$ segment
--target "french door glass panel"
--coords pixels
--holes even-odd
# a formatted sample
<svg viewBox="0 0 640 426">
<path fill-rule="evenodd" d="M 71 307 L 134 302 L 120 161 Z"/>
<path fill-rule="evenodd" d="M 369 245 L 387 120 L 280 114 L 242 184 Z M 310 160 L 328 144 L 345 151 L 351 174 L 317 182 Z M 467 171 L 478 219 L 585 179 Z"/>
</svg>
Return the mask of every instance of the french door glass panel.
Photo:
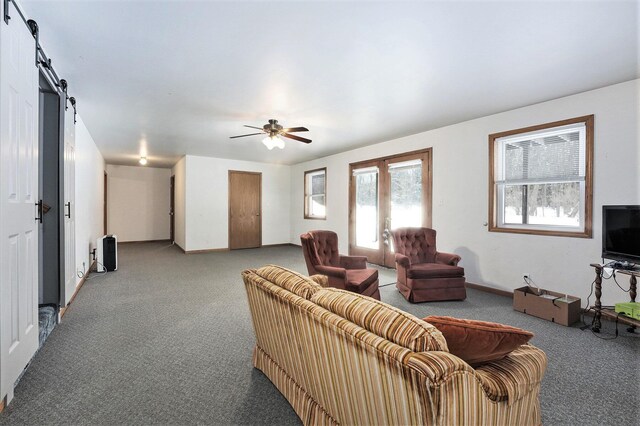
<svg viewBox="0 0 640 426">
<path fill-rule="evenodd" d="M 390 182 L 390 206 L 389 225 L 391 230 L 403 227 L 418 227 L 422 226 L 423 201 L 422 180 L 422 163 L 419 161 L 407 166 L 397 167 L 389 166 Z"/>
<path fill-rule="evenodd" d="M 356 245 L 359 247 L 375 249 L 379 249 L 379 195 L 378 197 L 379 179 L 377 168 L 354 170 L 355 187 Z"/>
</svg>

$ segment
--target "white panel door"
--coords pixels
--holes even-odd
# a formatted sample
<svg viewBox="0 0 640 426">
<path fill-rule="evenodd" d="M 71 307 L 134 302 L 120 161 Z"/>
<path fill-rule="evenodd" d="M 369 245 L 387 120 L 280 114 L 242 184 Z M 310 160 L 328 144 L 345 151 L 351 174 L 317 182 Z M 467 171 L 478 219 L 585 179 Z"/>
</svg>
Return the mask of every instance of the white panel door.
<svg viewBox="0 0 640 426">
<path fill-rule="evenodd" d="M 0 20 L 0 275 L 0 398 L 7 396 L 7 400 L 12 400 L 14 383 L 38 348 L 38 226 L 35 219 L 38 193 L 38 71 L 34 63 L 35 41 L 27 27 L 20 20 L 12 6 L 11 11 L 15 16 L 7 24 Z"/>
<path fill-rule="evenodd" d="M 65 268 L 65 305 L 68 304 L 76 289 L 75 241 L 75 129 L 73 109 L 70 107 L 65 114 L 64 157 L 64 210 L 65 218 L 64 222 Z"/>
</svg>

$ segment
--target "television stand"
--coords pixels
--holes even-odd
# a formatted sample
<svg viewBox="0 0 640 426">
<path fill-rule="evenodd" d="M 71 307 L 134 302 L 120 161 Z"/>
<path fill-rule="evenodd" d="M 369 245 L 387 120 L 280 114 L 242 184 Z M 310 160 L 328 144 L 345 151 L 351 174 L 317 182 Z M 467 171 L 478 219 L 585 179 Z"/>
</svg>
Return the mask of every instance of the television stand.
<svg viewBox="0 0 640 426">
<path fill-rule="evenodd" d="M 595 281 L 595 304 L 590 308 L 594 309 L 594 318 L 592 328 L 593 332 L 600 332 L 601 326 L 601 317 L 619 321 L 618 322 L 628 325 L 627 331 L 631 332 L 635 332 L 636 327 L 640 327 L 640 320 L 633 319 L 617 313 L 611 309 L 602 308 L 601 300 L 602 290 L 602 274 L 604 266 L 600 264 L 591 264 L 595 269 L 596 274 Z M 637 285 L 637 277 L 640 277 L 640 270 L 634 269 L 629 270 L 625 269 L 615 269 L 616 273 L 622 274 L 630 276 L 630 293 L 631 302 L 635 302 Z"/>
</svg>

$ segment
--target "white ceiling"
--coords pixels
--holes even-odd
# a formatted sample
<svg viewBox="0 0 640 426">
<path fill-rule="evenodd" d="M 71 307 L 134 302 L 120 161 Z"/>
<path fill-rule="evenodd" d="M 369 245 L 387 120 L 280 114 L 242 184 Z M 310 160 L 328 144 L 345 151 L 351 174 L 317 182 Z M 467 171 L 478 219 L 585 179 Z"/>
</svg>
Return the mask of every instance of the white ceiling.
<svg viewBox="0 0 640 426">
<path fill-rule="evenodd" d="M 70 95 L 77 97 L 79 112 L 108 163 L 133 165 L 145 150 L 151 166 L 170 166 L 185 154 L 290 164 L 640 77 L 637 1 L 307 2 L 129 1 L 49 1 L 21 0 L 27 13 L 40 24 L 41 42 L 61 76 L 68 80 Z M 261 126 L 273 117 L 286 126 L 307 126 L 313 143 L 308 145 L 286 139 L 286 149 L 269 151 L 260 143 L 262 136 L 230 140 L 229 136 L 252 132 L 242 124 Z"/>
</svg>

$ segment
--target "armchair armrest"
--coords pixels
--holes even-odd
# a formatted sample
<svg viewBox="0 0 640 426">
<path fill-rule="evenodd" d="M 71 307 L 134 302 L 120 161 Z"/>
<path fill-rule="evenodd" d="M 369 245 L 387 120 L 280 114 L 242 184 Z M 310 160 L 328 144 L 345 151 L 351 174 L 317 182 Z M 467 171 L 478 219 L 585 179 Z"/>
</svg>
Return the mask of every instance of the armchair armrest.
<svg viewBox="0 0 640 426">
<path fill-rule="evenodd" d="M 316 265 L 315 267 L 316 271 L 320 273 L 329 277 L 339 278 L 344 280 L 346 277 L 346 270 L 343 268 L 321 265 Z"/>
<path fill-rule="evenodd" d="M 366 265 L 367 257 L 365 256 L 350 256 L 340 255 L 340 267 L 347 269 L 365 269 Z"/>
<path fill-rule="evenodd" d="M 436 255 L 435 259 L 435 263 L 444 264 L 455 266 L 457 266 L 458 263 L 461 259 L 461 257 L 455 254 L 437 252 Z"/>
<path fill-rule="evenodd" d="M 410 260 L 407 256 L 397 253 L 395 255 L 395 261 L 401 266 L 405 268 L 409 268 L 411 264 Z"/>
</svg>

